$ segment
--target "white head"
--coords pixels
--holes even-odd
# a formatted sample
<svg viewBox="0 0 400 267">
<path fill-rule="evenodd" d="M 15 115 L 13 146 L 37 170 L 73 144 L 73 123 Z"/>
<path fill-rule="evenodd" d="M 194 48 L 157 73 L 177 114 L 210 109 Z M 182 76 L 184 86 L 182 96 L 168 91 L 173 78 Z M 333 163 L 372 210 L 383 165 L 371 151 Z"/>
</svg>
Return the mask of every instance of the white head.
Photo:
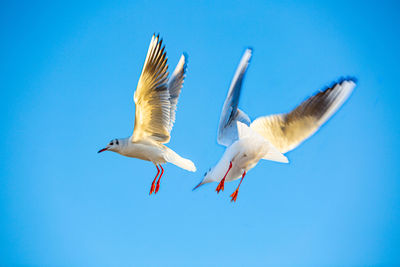
<svg viewBox="0 0 400 267">
<path fill-rule="evenodd" d="M 123 145 L 123 143 L 121 139 L 114 139 L 109 142 L 109 144 L 104 148 L 99 150 L 98 153 L 105 152 L 103 151 L 108 151 L 119 152 L 121 149 Z"/>
</svg>

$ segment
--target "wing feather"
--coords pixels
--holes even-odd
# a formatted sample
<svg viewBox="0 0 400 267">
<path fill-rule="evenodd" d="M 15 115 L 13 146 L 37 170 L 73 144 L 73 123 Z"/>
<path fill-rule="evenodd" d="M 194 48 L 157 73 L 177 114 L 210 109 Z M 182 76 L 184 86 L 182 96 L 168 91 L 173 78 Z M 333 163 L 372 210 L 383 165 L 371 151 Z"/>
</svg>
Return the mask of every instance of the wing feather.
<svg viewBox="0 0 400 267">
<path fill-rule="evenodd" d="M 178 100 L 184 82 L 186 70 L 187 68 L 187 60 L 188 56 L 185 52 L 181 57 L 173 73 L 172 74 L 168 83 L 168 87 L 170 96 L 170 128 L 172 129 L 175 119 Z"/>
<path fill-rule="evenodd" d="M 170 139 L 170 132 L 171 128 L 170 121 L 170 111 L 171 109 L 170 96 L 168 88 L 168 69 L 167 58 L 165 49 L 162 45 L 162 38 L 160 41 L 159 36 L 153 35 L 137 87 L 134 97 L 134 101 L 136 105 L 134 131 L 131 140 L 134 141 L 146 138 L 150 138 L 161 143 L 167 143 Z"/>
<path fill-rule="evenodd" d="M 222 145 L 228 146 L 238 139 L 238 134 L 237 121 L 242 122 L 249 126 L 250 124 L 250 120 L 246 114 L 242 111 L 237 108 L 239 102 L 242 85 L 245 74 L 252 55 L 252 49 L 248 48 L 243 55 L 241 60 L 238 66 L 231 84 L 222 110 L 219 124 L 217 142 Z"/>
<path fill-rule="evenodd" d="M 347 99 L 356 85 L 354 80 L 349 79 L 335 84 L 331 87 L 314 95 L 305 101 L 291 112 L 286 114 L 279 114 L 257 118 L 250 127 L 272 143 L 281 153 L 285 153 L 293 149 L 316 132 L 322 124 L 324 124 L 338 109 Z"/>
</svg>

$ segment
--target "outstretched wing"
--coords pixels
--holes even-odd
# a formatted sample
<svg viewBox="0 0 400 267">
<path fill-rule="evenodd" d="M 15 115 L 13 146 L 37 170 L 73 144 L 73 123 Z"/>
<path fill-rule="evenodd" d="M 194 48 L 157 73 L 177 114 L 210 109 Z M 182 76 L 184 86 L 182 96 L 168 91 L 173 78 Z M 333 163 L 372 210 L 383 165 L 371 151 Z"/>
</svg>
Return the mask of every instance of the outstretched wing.
<svg viewBox="0 0 400 267">
<path fill-rule="evenodd" d="M 248 116 L 243 112 L 237 108 L 238 106 L 240 95 L 242 85 L 245 74 L 252 55 L 252 49 L 248 48 L 244 53 L 235 74 L 230 86 L 222 111 L 219 124 L 217 142 L 222 145 L 227 146 L 231 145 L 234 141 L 238 139 L 238 131 L 236 122 L 239 121 L 247 125 L 250 125 L 250 120 Z"/>
<path fill-rule="evenodd" d="M 168 83 L 168 87 L 170 96 L 170 128 L 172 129 L 173 125 L 175 121 L 175 117 L 177 106 L 179 96 L 184 83 L 185 75 L 187 67 L 187 60 L 188 56 L 185 52 L 181 57 L 173 73 L 172 74 Z"/>
<path fill-rule="evenodd" d="M 279 114 L 258 118 L 249 126 L 273 144 L 281 153 L 285 153 L 295 148 L 319 129 L 319 127 L 329 119 L 347 99 L 356 85 L 353 80 L 348 79 L 334 85 L 330 88 L 316 94 L 305 101 L 299 106 L 291 112 L 286 114 Z"/>
<path fill-rule="evenodd" d="M 150 44 L 142 71 L 134 97 L 134 101 L 136 105 L 134 131 L 131 140 L 134 141 L 146 138 L 150 138 L 161 143 L 167 143 L 170 139 L 170 132 L 171 128 L 170 117 L 171 110 L 170 95 L 167 84 L 168 80 L 168 69 L 166 53 L 159 36 L 153 35 Z"/>
</svg>

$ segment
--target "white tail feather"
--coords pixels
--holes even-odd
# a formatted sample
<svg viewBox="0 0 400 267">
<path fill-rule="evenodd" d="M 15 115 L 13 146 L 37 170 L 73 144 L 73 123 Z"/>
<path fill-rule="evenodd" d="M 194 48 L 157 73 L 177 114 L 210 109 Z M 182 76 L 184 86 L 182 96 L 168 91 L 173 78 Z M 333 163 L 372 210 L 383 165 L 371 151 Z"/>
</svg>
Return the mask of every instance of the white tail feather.
<svg viewBox="0 0 400 267">
<path fill-rule="evenodd" d="M 289 162 L 286 156 L 285 156 L 281 153 L 271 144 L 270 143 L 270 147 L 268 152 L 262 159 L 274 161 L 283 163 L 287 163 Z"/>
<path fill-rule="evenodd" d="M 169 162 L 179 167 L 189 171 L 194 172 L 196 171 L 196 168 L 193 162 L 190 160 L 183 158 L 177 154 L 177 153 L 172 150 L 168 148 L 167 151 L 166 158 L 167 162 Z"/>
</svg>

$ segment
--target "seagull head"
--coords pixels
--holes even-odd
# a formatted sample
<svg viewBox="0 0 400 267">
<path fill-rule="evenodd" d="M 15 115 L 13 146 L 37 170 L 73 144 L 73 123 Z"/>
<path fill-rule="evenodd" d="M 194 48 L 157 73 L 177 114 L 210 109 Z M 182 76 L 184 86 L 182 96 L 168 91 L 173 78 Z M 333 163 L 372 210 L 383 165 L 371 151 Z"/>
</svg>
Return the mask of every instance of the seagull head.
<svg viewBox="0 0 400 267">
<path fill-rule="evenodd" d="M 121 141 L 118 139 L 114 139 L 110 141 L 108 145 L 104 148 L 99 150 L 98 153 L 100 153 L 106 151 L 110 151 L 117 152 L 120 148 Z"/>
</svg>

